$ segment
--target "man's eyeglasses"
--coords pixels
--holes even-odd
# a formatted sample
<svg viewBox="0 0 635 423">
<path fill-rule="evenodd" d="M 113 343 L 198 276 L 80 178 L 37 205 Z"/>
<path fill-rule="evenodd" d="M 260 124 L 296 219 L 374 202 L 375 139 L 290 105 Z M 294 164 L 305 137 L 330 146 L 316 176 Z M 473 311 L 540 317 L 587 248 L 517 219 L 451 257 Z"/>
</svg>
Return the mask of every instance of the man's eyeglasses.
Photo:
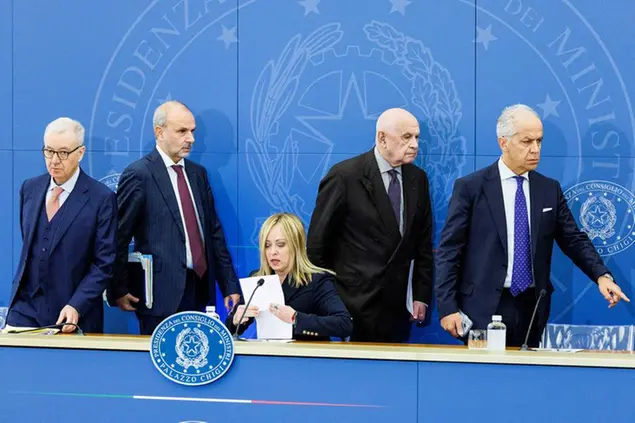
<svg viewBox="0 0 635 423">
<path fill-rule="evenodd" d="M 63 161 L 67 159 L 68 159 L 69 155 L 76 151 L 77 150 L 83 146 L 81 144 L 74 149 L 69 151 L 63 150 L 58 151 L 45 147 L 44 146 L 42 150 L 44 154 L 44 155 L 47 159 L 51 159 L 53 158 L 55 154 L 57 154 L 60 160 Z"/>
</svg>

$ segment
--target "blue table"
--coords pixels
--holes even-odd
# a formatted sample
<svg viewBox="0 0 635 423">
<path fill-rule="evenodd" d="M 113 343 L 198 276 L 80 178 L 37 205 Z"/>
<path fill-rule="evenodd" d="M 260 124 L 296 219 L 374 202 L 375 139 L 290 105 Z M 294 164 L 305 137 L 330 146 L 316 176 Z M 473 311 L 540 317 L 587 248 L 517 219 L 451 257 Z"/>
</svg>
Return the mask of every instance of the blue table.
<svg viewBox="0 0 635 423">
<path fill-rule="evenodd" d="M 0 422 L 176 422 L 506 422 L 635 422 L 631 391 L 635 386 L 635 358 L 632 354 L 584 353 L 574 354 L 508 351 L 503 355 L 452 347 L 411 345 L 400 346 L 333 343 L 298 343 L 284 344 L 245 342 L 235 344 L 237 354 L 229 371 L 215 383 L 198 387 L 183 386 L 167 380 L 153 366 L 149 352 L 149 339 L 140 337 L 0 335 L 0 363 L 1 391 Z"/>
</svg>

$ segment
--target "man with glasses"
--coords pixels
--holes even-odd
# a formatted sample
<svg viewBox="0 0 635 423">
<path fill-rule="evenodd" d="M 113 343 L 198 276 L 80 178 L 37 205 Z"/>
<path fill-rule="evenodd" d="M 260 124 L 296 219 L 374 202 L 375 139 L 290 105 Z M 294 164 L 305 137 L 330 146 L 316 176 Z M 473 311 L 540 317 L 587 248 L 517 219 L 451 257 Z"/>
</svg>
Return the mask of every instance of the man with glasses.
<svg viewBox="0 0 635 423">
<path fill-rule="evenodd" d="M 65 332 L 73 332 L 79 327 L 84 332 L 103 333 L 103 304 L 102 295 L 112 277 L 116 251 L 116 196 L 108 187 L 84 173 L 78 164 L 85 154 L 84 129 L 80 123 L 68 118 L 58 118 L 45 128 L 43 152 L 48 173 L 24 181 L 20 191 L 20 226 L 23 244 L 20 258 L 11 293 L 7 318 L 7 327 L 31 328 L 68 323 L 61 328 Z"/>
</svg>

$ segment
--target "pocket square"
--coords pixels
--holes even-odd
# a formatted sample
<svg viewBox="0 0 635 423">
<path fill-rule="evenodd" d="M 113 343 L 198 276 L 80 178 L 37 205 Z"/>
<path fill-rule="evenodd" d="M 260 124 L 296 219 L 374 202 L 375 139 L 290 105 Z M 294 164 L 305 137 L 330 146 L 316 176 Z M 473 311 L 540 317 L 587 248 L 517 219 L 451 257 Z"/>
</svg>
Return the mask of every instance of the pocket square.
<svg viewBox="0 0 635 423">
<path fill-rule="evenodd" d="M 552 208 L 548 207 L 550 208 L 543 208 L 542 212 L 547 212 L 552 210 Z"/>
</svg>

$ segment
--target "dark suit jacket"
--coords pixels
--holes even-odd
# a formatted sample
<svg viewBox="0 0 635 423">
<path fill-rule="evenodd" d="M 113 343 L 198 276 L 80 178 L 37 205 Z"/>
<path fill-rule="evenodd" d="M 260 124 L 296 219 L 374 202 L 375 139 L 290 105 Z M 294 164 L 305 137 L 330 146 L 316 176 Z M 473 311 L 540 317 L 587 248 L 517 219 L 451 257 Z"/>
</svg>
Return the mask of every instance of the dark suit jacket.
<svg viewBox="0 0 635 423">
<path fill-rule="evenodd" d="M 185 233 L 176 197 L 165 165 L 158 151 L 154 148 L 151 153 L 129 165 L 121 175 L 117 193 L 119 218 L 116 274 L 110 287 L 108 296 L 111 303 L 128 292 L 140 298 L 138 311 L 142 314 L 160 317 L 171 315 L 177 311 L 185 288 L 187 267 L 186 262 Z M 241 292 L 238 283 L 221 224 L 216 212 L 213 196 L 205 168 L 186 159 L 185 168 L 203 230 L 202 234 L 205 246 L 208 265 L 207 277 L 199 294 L 201 307 L 215 304 L 215 282 L 218 281 L 223 296 Z M 150 311 L 143 305 L 145 301 L 143 279 L 139 277 L 130 277 L 127 262 L 130 242 L 133 236 L 135 241 L 135 250 L 153 257 L 154 300 Z"/>
<path fill-rule="evenodd" d="M 347 338 L 351 334 L 353 326 L 351 317 L 333 285 L 333 277 L 329 274 L 314 274 L 310 283 L 298 288 L 291 286 L 288 281 L 289 277 L 281 284 L 285 300 L 285 304 L 297 311 L 296 324 L 293 330 L 293 338 L 297 340 L 309 340 L 314 341 L 327 340 L 331 337 Z M 233 317 L 236 311 L 237 307 L 226 318 L 226 325 L 231 332 L 235 333 L 236 327 L 233 323 Z M 253 318 L 241 325 L 239 333 L 243 332 L 254 322 Z M 245 303 L 245 299 L 241 299 L 241 304 Z"/>
<path fill-rule="evenodd" d="M 432 220 L 429 196 L 428 180 L 425 172 L 415 165 L 407 164 L 402 166 L 404 205 L 404 237 L 400 234 L 398 224 L 385 189 L 373 150 L 334 165 L 321 182 L 309 230 L 307 246 L 310 260 L 316 265 L 336 271 L 336 286 L 342 299 L 353 317 L 357 338 L 379 341 L 403 341 L 408 338 L 411 325 L 406 307 L 407 287 L 411 259 L 415 260 L 413 279 L 413 296 L 415 300 L 430 304 L 432 280 L 432 248 L 431 244 Z"/>
<path fill-rule="evenodd" d="M 73 190 L 58 213 L 62 213 L 58 228 L 51 243 L 48 274 L 51 285 L 45 294 L 50 307 L 45 316 L 38 316 L 38 321 L 55 324 L 62 308 L 67 304 L 75 308 L 80 316 L 78 324 L 83 331 L 95 333 L 103 332 L 103 302 L 102 295 L 112 277 L 116 251 L 116 198 L 114 192 L 103 184 L 88 176 L 80 169 L 79 177 Z M 20 226 L 23 243 L 17 271 L 13 281 L 9 304 L 12 305 L 24 274 L 37 223 L 50 182 L 50 174 L 45 174 L 25 181 L 20 190 Z"/>
<path fill-rule="evenodd" d="M 507 272 L 507 236 L 504 204 L 498 163 L 456 180 L 445 226 L 442 232 L 437 252 L 436 279 L 435 289 L 440 318 L 455 312 L 460 308 L 472 319 L 475 328 L 486 328 L 497 308 Z M 550 270 L 554 239 L 563 252 L 594 282 L 602 275 L 609 272 L 587 235 L 579 230 L 567 204 L 558 181 L 531 170 L 529 174 L 532 259 L 537 296 L 542 288 L 548 293 L 541 303 L 536 317 L 538 327 L 542 329 L 547 324 L 550 308 L 550 300 L 553 287 L 550 281 Z"/>
</svg>

